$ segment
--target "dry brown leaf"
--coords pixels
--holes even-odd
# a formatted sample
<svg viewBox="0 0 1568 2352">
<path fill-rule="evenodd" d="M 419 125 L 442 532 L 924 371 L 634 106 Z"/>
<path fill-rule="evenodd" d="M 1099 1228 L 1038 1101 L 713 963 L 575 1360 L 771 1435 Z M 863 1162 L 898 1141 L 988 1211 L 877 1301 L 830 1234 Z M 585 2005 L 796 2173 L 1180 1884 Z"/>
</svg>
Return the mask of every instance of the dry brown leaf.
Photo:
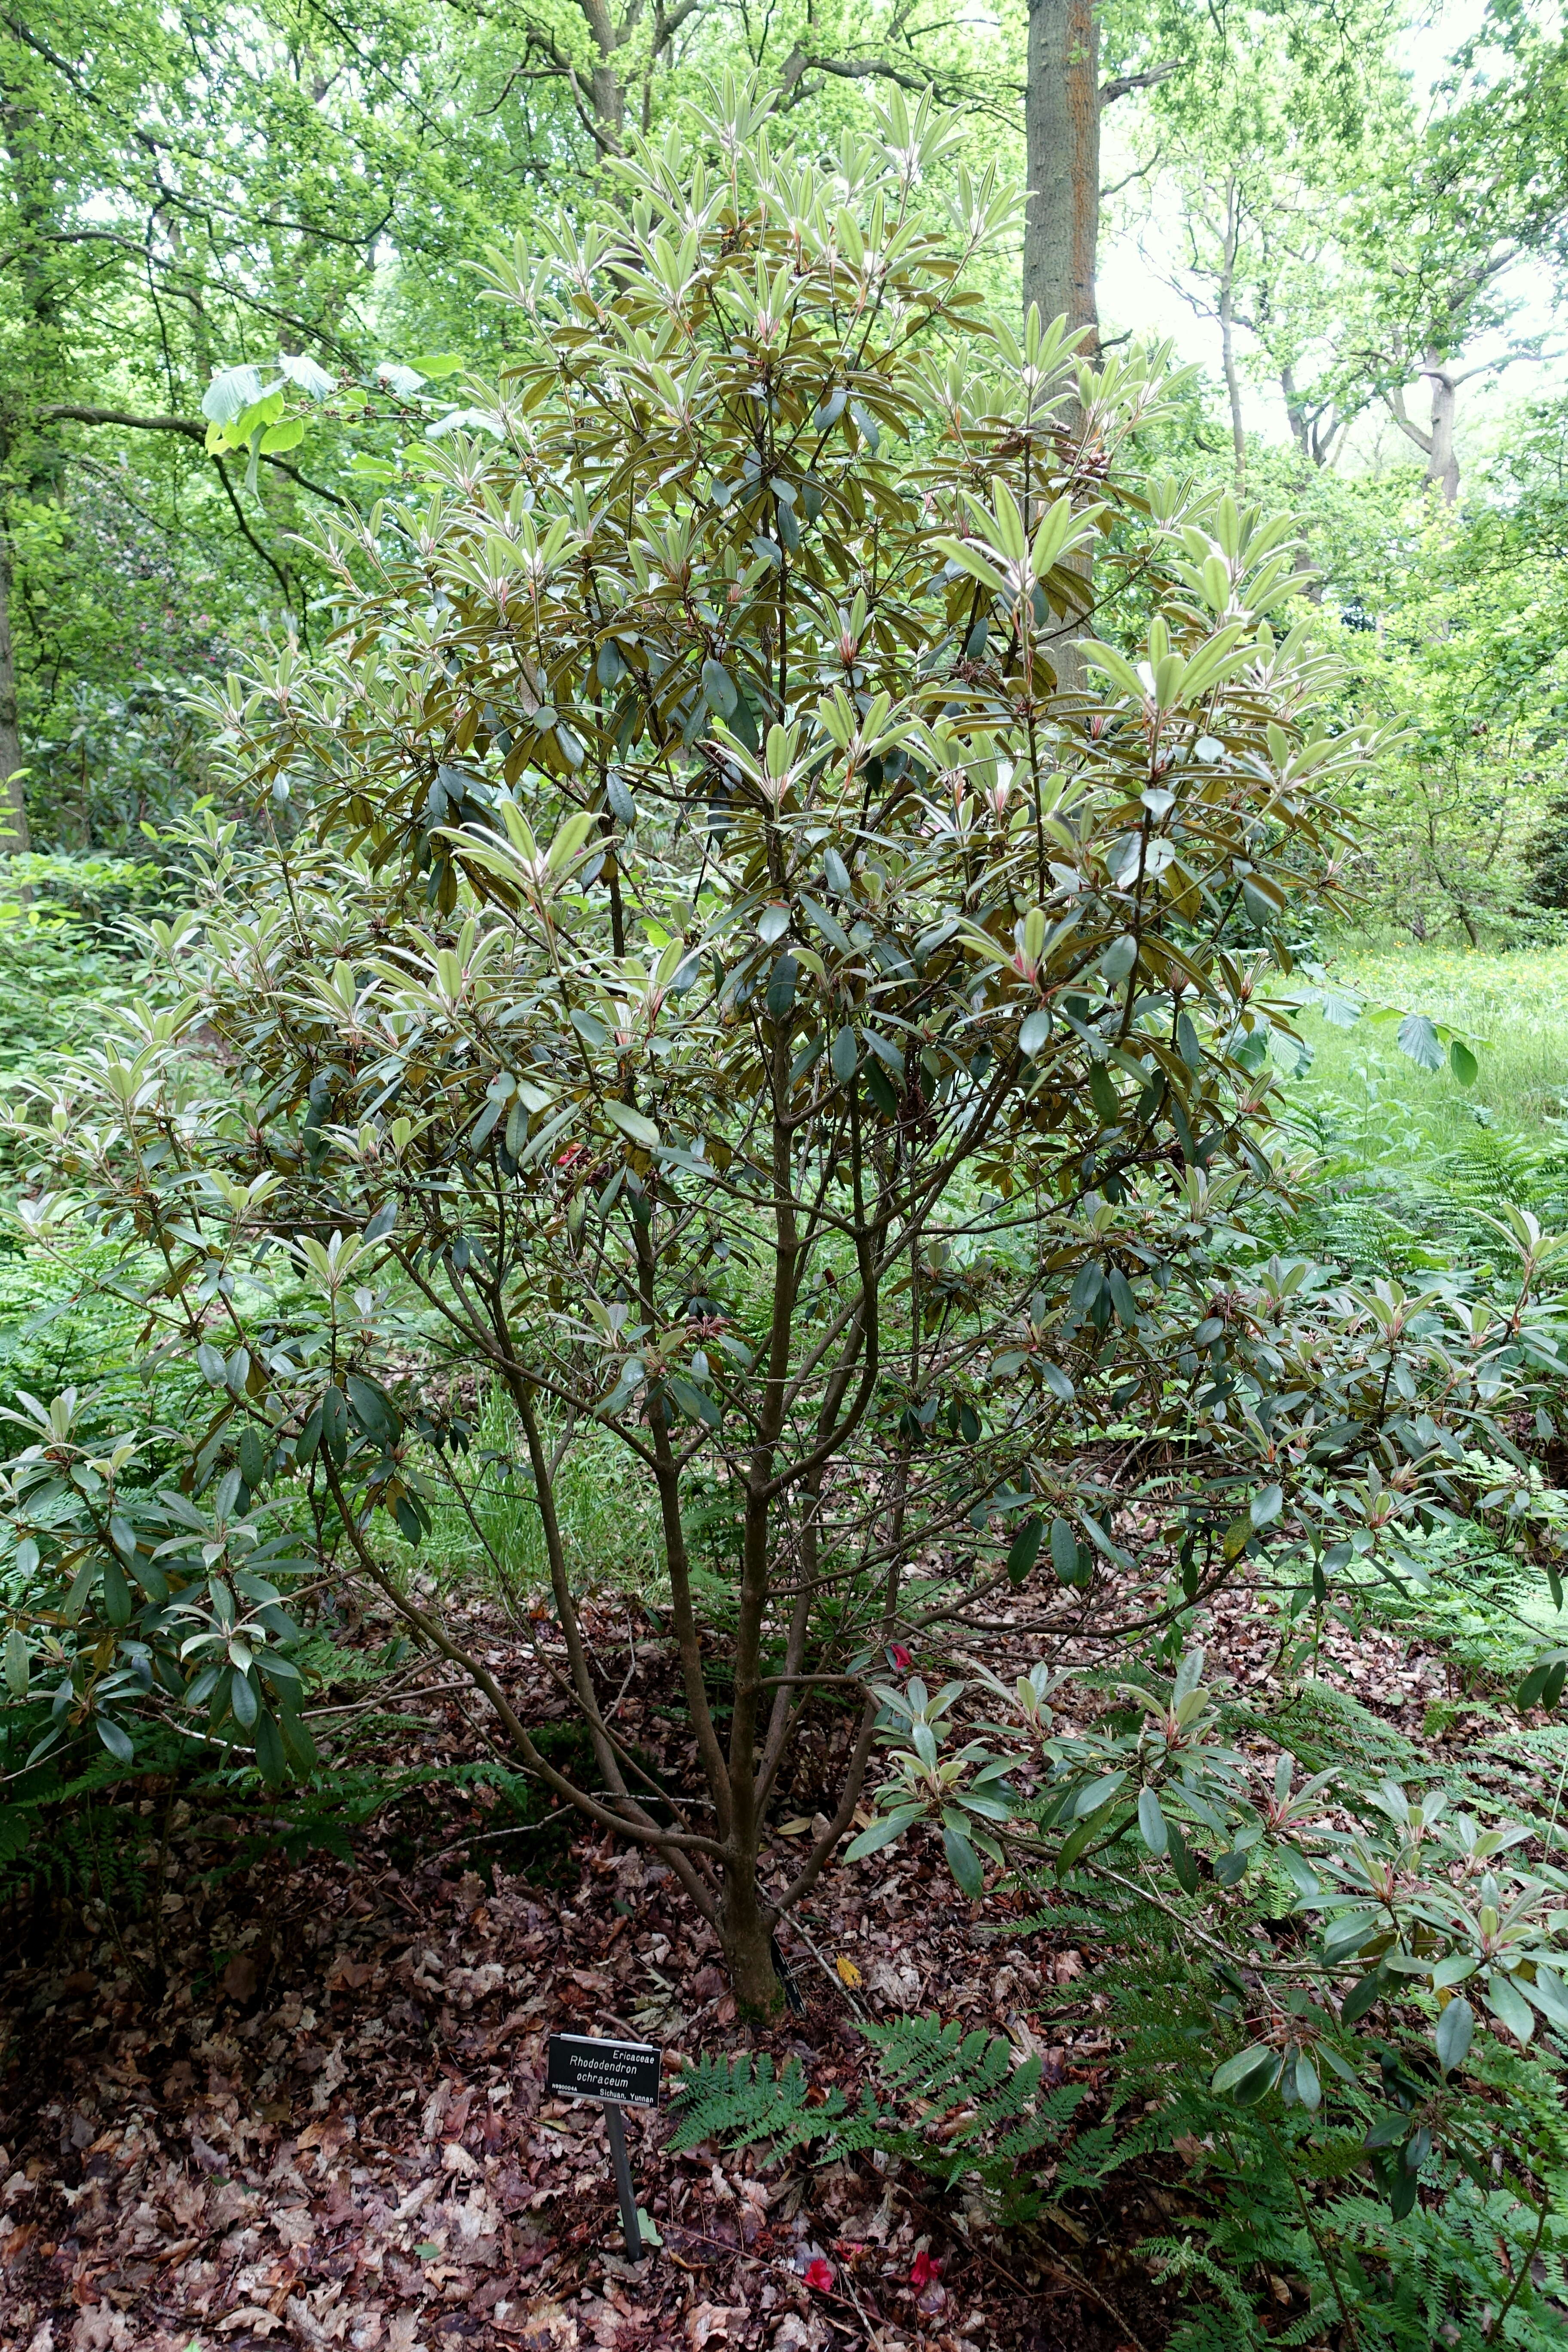
<svg viewBox="0 0 1568 2352">
<path fill-rule="evenodd" d="M 687 2316 L 686 2326 L 687 2338 L 694 2352 L 700 2352 L 700 2347 L 715 2341 L 731 2342 L 737 2340 L 745 2328 L 750 2314 L 745 2306 L 720 2306 L 705 2301 L 695 2307 Z"/>
<path fill-rule="evenodd" d="M 355 1990 L 369 1982 L 374 1972 L 374 1964 L 357 1961 L 346 1954 L 338 1954 L 324 1981 L 330 1989 L 340 1985 Z"/>
<path fill-rule="evenodd" d="M 256 1962 L 248 1953 L 238 1953 L 231 1957 L 222 1972 L 221 1982 L 222 1990 L 230 2000 L 239 2003 L 248 2002 L 255 1995 L 258 1980 Z"/>
</svg>

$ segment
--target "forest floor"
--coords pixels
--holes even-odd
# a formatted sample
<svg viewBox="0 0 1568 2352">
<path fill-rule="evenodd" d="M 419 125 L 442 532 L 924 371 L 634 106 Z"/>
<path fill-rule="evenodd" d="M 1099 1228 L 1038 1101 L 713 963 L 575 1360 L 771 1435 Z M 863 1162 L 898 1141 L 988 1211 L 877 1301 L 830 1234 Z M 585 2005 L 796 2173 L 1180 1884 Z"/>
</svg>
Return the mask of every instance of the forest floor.
<svg viewBox="0 0 1568 2352">
<path fill-rule="evenodd" d="M 1089 1977 L 1100 1956 L 1015 1893 L 967 1901 L 919 1839 L 831 1872 L 782 1938 L 795 2006 L 774 2033 L 740 2028 L 712 1940 L 663 1869 L 558 1822 L 496 1830 L 493 1789 L 441 1778 L 379 1811 L 339 1853 L 267 1843 L 210 1802 L 169 1811 L 156 1904 L 163 1980 L 135 1927 L 121 1948 L 80 1926 L 0 1974 L 0 2352 L 243 2352 L 253 2344 L 437 2352 L 438 2346 L 880 2347 L 880 2352 L 1156 2352 L 1178 2315 L 1137 2245 L 1196 2207 L 1174 2156 L 1063 2201 L 1039 2228 L 1002 2237 L 958 2202 L 862 2162 L 825 2169 L 669 2149 L 669 2111 L 627 2116 L 634 2176 L 663 2244 L 637 2267 L 625 2260 L 600 2109 L 548 2100 L 542 2086 L 547 2034 L 585 2029 L 662 2042 L 671 2084 L 686 2056 L 752 2047 L 800 2057 L 814 2084 L 857 2091 L 868 2054 L 856 2018 L 934 2010 L 1042 2053 L 1046 2080 L 1084 2084 L 1083 2121 L 1103 2112 L 1110 2042 Z M 362 1741 L 444 1774 L 487 1751 L 468 1691 L 425 1659 L 346 1700 Z M 1445 1684 L 1442 1665 L 1388 1633 L 1335 1630 L 1318 1673 L 1391 1727 L 1415 1732 Z M 668 1767 L 683 1763 L 670 1651 L 617 1600 L 591 1629 L 612 1691 L 637 1645 L 621 1719 Z M 1211 1657 L 1239 1691 L 1268 1683 L 1278 1643 L 1268 1618 L 1239 1592 L 1210 1614 Z M 475 1607 L 463 1627 L 509 1673 L 518 1648 L 500 1617 Z M 807 1744 L 785 1816 L 831 1762 Z M 367 1622 L 337 1654 L 368 1656 L 390 1629 Z M 522 1683 L 538 1721 L 560 1703 Z"/>
</svg>

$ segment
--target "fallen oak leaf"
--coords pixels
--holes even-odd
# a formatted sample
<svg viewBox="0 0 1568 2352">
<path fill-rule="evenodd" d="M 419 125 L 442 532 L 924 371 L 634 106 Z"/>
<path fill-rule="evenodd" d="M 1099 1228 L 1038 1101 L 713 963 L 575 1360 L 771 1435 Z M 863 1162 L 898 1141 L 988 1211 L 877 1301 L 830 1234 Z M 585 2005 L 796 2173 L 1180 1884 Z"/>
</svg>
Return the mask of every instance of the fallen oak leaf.
<svg viewBox="0 0 1568 2352">
<path fill-rule="evenodd" d="M 859 1988 L 863 1980 L 862 1972 L 858 1966 L 846 1955 L 840 1954 L 835 1958 L 835 1966 L 841 1981 L 852 1990 Z"/>
</svg>

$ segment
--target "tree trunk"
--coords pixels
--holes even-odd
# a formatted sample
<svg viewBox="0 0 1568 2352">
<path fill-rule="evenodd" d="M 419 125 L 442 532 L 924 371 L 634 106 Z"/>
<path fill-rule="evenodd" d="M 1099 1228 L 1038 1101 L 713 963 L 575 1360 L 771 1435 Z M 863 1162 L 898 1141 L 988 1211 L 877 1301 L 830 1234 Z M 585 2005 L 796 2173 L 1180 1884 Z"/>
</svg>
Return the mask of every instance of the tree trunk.
<svg viewBox="0 0 1568 2352">
<path fill-rule="evenodd" d="M 1234 342 L 1234 312 L 1235 283 L 1240 229 L 1240 205 L 1234 177 L 1227 189 L 1226 230 L 1218 303 L 1223 367 L 1228 400 L 1237 497 L 1242 495 L 1245 488 L 1246 445 Z"/>
<path fill-rule="evenodd" d="M 1455 436 L 1457 411 L 1457 385 L 1449 370 L 1437 361 L 1435 354 L 1428 354 L 1426 371 L 1431 391 L 1430 427 L 1426 482 L 1440 487 L 1445 505 L 1456 503 L 1459 486 L 1459 470 Z"/>
<path fill-rule="evenodd" d="M 620 154 L 623 151 L 626 92 L 614 59 L 629 37 L 630 18 L 616 24 L 604 0 L 579 0 L 579 5 L 598 54 L 589 77 L 594 133 L 602 154 Z"/>
<path fill-rule="evenodd" d="M 742 2021 L 763 2026 L 774 2022 L 784 2003 L 773 1957 L 773 1923 L 757 1884 L 754 1857 L 749 1867 L 742 1862 L 726 1870 L 721 1927 L 721 1937 L 728 1972 Z"/>
<path fill-rule="evenodd" d="M 0 533 L 0 856 L 26 853 L 30 843 L 10 621 L 11 565 L 8 544 Z"/>
<path fill-rule="evenodd" d="M 1234 328 L 1231 289 L 1227 284 L 1221 297 L 1219 315 L 1223 365 L 1227 394 L 1233 446 L 1236 486 L 1238 496 L 1244 492 L 1246 470 L 1246 440 L 1234 347 Z"/>
<path fill-rule="evenodd" d="M 1037 305 L 1044 324 L 1064 316 L 1070 330 L 1088 329 L 1080 349 L 1090 361 L 1099 358 L 1096 268 L 1100 190 L 1100 132 L 1099 29 L 1091 0 L 1029 0 L 1026 97 L 1026 135 L 1029 193 L 1025 225 L 1023 281 L 1025 313 Z M 1089 680 L 1075 642 L 1081 624 L 1070 618 L 1047 646 L 1060 692 L 1084 691 Z M 1068 558 L 1068 568 L 1084 578 L 1086 603 L 1092 593 L 1092 557 L 1086 552 Z"/>
<path fill-rule="evenodd" d="M 1100 132 L 1099 31 L 1091 0 L 1030 0 L 1026 90 L 1026 131 L 1029 194 L 1026 217 L 1023 271 L 1025 309 L 1037 303 L 1044 322 L 1064 315 L 1070 329 L 1088 327 L 1085 352 L 1098 358 L 1096 264 L 1100 193 Z"/>
<path fill-rule="evenodd" d="M 1302 457 L 1310 462 L 1312 457 L 1306 408 L 1296 385 L 1293 368 L 1289 362 L 1280 367 L 1279 383 L 1290 431 Z"/>
</svg>

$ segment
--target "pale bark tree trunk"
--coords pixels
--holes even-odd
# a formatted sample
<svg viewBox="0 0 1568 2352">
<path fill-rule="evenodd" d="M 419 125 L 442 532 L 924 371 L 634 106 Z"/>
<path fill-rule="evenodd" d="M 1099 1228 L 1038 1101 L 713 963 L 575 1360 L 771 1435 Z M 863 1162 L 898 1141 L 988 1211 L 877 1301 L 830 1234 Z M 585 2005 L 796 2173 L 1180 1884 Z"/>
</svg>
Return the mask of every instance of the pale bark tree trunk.
<svg viewBox="0 0 1568 2352">
<path fill-rule="evenodd" d="M 30 843 L 10 621 L 11 567 L 8 545 L 0 533 L 0 856 L 27 852 Z"/>
<path fill-rule="evenodd" d="M 1026 139 L 1029 192 L 1025 224 L 1023 285 L 1025 312 L 1037 305 L 1043 324 L 1065 316 L 1068 329 L 1088 329 L 1080 349 L 1090 361 L 1100 356 L 1096 274 L 1100 186 L 1100 33 L 1091 0 L 1029 0 L 1026 100 Z M 1083 692 L 1088 679 L 1076 643 L 1081 625 L 1069 618 L 1049 648 L 1060 691 Z M 1086 603 L 1092 591 L 1091 558 L 1086 553 L 1068 560 L 1085 582 Z"/>
<path fill-rule="evenodd" d="M 1423 429 L 1408 415 L 1402 388 L 1384 397 L 1398 427 L 1426 457 L 1426 480 L 1428 486 L 1440 488 L 1445 505 L 1457 502 L 1460 476 L 1456 440 L 1457 394 L 1461 379 L 1429 348 L 1422 372 L 1430 387 L 1430 429 Z"/>
<path fill-rule="evenodd" d="M 1457 501 L 1459 484 L 1459 467 L 1456 446 L 1457 383 L 1450 370 L 1437 362 L 1436 355 L 1429 352 L 1426 372 L 1430 388 L 1430 424 L 1426 483 L 1440 488 L 1444 502 L 1451 506 Z"/>
<path fill-rule="evenodd" d="M 1280 367 L 1279 381 L 1290 431 L 1303 458 L 1310 461 L 1313 456 L 1306 407 L 1296 384 L 1292 364 L 1287 362 Z"/>
<path fill-rule="evenodd" d="M 1234 176 L 1227 185 L 1222 272 L 1218 289 L 1218 318 L 1221 334 L 1223 370 L 1226 387 L 1233 446 L 1236 483 L 1238 498 L 1245 489 L 1246 446 L 1234 338 L 1235 321 L 1235 286 L 1240 232 L 1240 201 Z"/>
</svg>

